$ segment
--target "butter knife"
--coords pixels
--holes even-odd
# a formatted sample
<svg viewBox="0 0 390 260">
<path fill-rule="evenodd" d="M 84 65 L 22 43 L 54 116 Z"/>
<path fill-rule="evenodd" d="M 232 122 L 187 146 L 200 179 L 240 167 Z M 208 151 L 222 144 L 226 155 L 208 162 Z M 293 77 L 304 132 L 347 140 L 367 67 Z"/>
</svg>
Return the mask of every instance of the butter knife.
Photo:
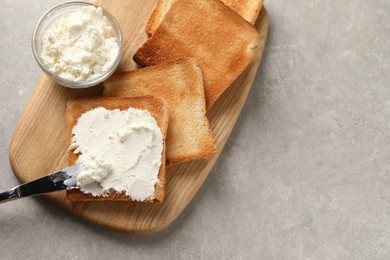
<svg viewBox="0 0 390 260">
<path fill-rule="evenodd" d="M 0 193 L 0 204 L 3 203 L 22 198 L 31 196 L 38 195 L 45 193 L 75 188 L 77 187 L 77 183 L 76 179 L 78 175 L 83 169 L 82 164 L 78 164 L 64 169 L 27 183 L 25 183 Z"/>
</svg>

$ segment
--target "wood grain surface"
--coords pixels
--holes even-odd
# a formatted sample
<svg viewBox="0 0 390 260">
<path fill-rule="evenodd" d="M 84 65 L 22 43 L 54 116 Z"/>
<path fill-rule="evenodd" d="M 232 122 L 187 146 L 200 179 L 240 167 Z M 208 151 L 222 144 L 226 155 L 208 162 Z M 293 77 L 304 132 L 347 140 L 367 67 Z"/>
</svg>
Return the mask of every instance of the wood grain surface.
<svg viewBox="0 0 390 260">
<path fill-rule="evenodd" d="M 228 89 L 207 113 L 218 147 L 218 155 L 212 159 L 194 161 L 169 167 L 167 171 L 166 201 L 161 204 L 146 204 L 134 202 L 71 202 L 66 199 L 64 191 L 48 194 L 43 196 L 56 205 L 84 219 L 103 226 L 122 231 L 137 233 L 146 233 L 158 231 L 166 227 L 176 219 L 189 203 L 197 192 L 210 172 L 226 142 L 242 109 L 252 84 L 259 65 L 267 36 L 268 28 L 268 20 L 264 7 L 257 22 L 256 26 L 261 36 L 261 45 L 256 59 Z M 36 85 L 18 121 L 10 146 L 10 162 L 15 175 L 23 182 L 27 182 L 67 166 L 67 150 L 68 146 L 67 131 L 65 116 L 66 103 L 69 98 L 75 96 L 89 96 L 100 95 L 102 90 L 101 86 L 80 90 L 69 89 L 58 85 L 46 76 L 42 75 Z M 137 68 L 132 59 L 132 55 L 147 38 L 145 31 L 145 25 L 154 4 L 152 0 L 144 1 L 130 0 L 110 1 L 101 0 L 94 2 L 105 8 L 116 17 L 122 29 L 124 40 L 124 51 L 119 70 L 131 70 Z"/>
</svg>

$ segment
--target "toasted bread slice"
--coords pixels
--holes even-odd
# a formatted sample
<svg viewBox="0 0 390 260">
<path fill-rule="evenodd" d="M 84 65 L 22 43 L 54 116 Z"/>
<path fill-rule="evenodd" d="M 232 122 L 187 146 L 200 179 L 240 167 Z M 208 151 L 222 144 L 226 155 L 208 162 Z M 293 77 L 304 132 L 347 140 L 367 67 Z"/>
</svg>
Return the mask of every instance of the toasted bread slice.
<svg viewBox="0 0 390 260">
<path fill-rule="evenodd" d="M 263 4 L 263 0 L 221 0 L 234 11 L 250 23 L 254 25 L 256 22 Z"/>
<path fill-rule="evenodd" d="M 234 11 L 246 20 L 252 24 L 255 24 L 263 4 L 263 0 L 222 0 L 223 3 L 228 6 Z M 171 6 L 175 0 L 156 0 L 156 2 L 148 21 L 146 27 L 146 31 L 149 36 L 152 35 L 161 22 Z"/>
<path fill-rule="evenodd" d="M 202 71 L 204 81 L 206 101 L 206 108 L 209 109 L 225 89 L 234 81 L 253 59 L 257 51 L 259 39 L 259 35 L 256 29 L 219 0 L 206 0 L 202 1 L 192 0 L 176 0 L 169 10 L 162 22 L 150 39 L 143 44 L 143 46 L 138 49 L 133 58 L 135 62 L 142 66 L 149 66 L 173 61 L 182 58 L 193 58 L 199 65 Z"/>
<path fill-rule="evenodd" d="M 201 70 L 193 60 L 185 59 L 166 64 L 162 64 L 132 71 L 116 74 L 104 82 L 104 96 L 117 96 L 121 97 L 132 96 L 150 95 L 162 98 L 168 102 L 169 108 L 169 123 L 166 144 L 166 152 L 167 164 L 173 164 L 196 159 L 212 157 L 216 154 L 216 145 L 206 116 L 203 80 Z"/>
<path fill-rule="evenodd" d="M 159 182 L 155 187 L 155 196 L 142 202 L 161 202 L 164 200 L 165 188 L 165 140 L 168 123 L 168 107 L 167 102 L 159 98 L 148 96 L 143 97 L 123 98 L 89 97 L 90 98 L 80 98 L 72 99 L 68 101 L 66 114 L 68 126 L 68 131 L 69 143 L 70 143 L 73 135 L 72 130 L 77 123 L 78 118 L 84 113 L 92 109 L 99 107 L 103 107 L 109 110 L 117 109 L 124 110 L 128 109 L 130 107 L 141 109 L 148 110 L 154 118 L 161 129 L 164 139 L 162 155 L 162 163 L 158 175 Z M 67 198 L 72 201 L 99 201 L 103 200 L 118 201 L 133 201 L 130 197 L 123 193 L 112 192 L 107 196 L 92 196 L 91 194 L 87 194 L 77 189 L 70 190 L 67 190 Z M 73 153 L 74 149 L 67 152 L 69 156 L 68 165 L 75 165 L 79 155 Z"/>
</svg>

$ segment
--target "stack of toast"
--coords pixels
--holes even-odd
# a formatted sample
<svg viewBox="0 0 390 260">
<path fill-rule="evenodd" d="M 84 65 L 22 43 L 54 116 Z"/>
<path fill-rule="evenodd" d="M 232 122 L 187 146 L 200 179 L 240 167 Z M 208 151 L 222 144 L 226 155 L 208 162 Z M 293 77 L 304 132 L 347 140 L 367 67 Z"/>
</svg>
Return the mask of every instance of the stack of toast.
<svg viewBox="0 0 390 260">
<path fill-rule="evenodd" d="M 174 61 L 183 58 L 192 58 L 197 62 L 203 74 L 206 102 L 206 108 L 209 109 L 230 84 L 237 78 L 253 59 L 257 52 L 259 41 L 259 35 L 253 25 L 248 22 L 219 0 L 175 0 L 163 19 L 150 38 L 134 53 L 134 61 L 141 66 L 150 66 Z"/>
<path fill-rule="evenodd" d="M 104 83 L 103 97 L 73 99 L 68 102 L 67 117 L 69 129 L 69 139 L 72 139 L 72 130 L 81 114 L 96 107 L 125 110 L 130 107 L 148 110 L 156 120 L 164 136 L 163 162 L 158 176 L 160 181 L 155 187 L 155 195 L 144 202 L 163 202 L 165 190 L 165 165 L 172 165 L 192 160 L 212 157 L 218 152 L 206 114 L 218 98 L 252 61 L 257 52 L 259 36 L 253 25 L 256 20 L 262 5 L 262 0 L 249 0 L 243 1 L 229 0 L 158 0 L 149 19 L 146 30 L 151 37 L 136 51 L 133 58 L 136 63 L 145 68 L 115 74 Z M 113 192 L 107 196 L 95 197 L 77 190 L 69 190 L 66 195 L 71 201 L 114 200 L 133 200 L 122 193 Z M 78 156 L 69 150 L 69 165 L 75 164 Z"/>
</svg>

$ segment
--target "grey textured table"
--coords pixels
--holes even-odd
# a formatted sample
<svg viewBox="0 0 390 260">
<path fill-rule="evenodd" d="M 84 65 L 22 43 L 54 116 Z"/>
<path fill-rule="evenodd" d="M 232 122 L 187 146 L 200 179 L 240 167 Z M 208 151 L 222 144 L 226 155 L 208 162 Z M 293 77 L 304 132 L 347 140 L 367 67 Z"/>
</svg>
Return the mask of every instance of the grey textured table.
<svg viewBox="0 0 390 260">
<path fill-rule="evenodd" d="M 36 197 L 7 204 L 0 205 L 0 259 L 7 259 L 128 259 L 390 259 L 390 253 L 390 51 L 390 0 L 358 0 L 330 1 L 309 0 L 293 1 L 271 0 L 266 2 L 270 23 L 270 32 L 262 63 L 244 109 L 230 138 L 213 171 L 191 204 L 171 226 L 156 235 L 136 236 L 107 230 L 85 222 Z M 0 44 L 0 173 L 0 190 L 19 184 L 11 171 L 8 158 L 9 145 L 17 119 L 40 74 L 40 70 L 32 56 L 30 44 L 32 30 L 37 20 L 48 8 L 61 1 L 6 0 L 1 2 L 0 23 L 2 34 Z"/>
</svg>

